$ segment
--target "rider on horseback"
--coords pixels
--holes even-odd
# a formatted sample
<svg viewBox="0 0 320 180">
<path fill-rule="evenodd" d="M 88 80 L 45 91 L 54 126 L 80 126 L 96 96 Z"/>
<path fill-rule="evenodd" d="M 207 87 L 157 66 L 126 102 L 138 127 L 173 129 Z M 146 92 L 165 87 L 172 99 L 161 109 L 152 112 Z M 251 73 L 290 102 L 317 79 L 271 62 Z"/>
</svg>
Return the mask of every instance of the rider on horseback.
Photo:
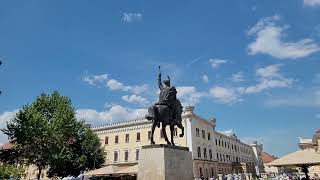
<svg viewBox="0 0 320 180">
<path fill-rule="evenodd" d="M 148 113 L 145 117 L 149 120 L 153 121 L 151 128 L 151 135 L 150 140 L 151 144 L 155 144 L 154 139 L 154 133 L 156 126 L 160 127 L 160 122 L 162 123 L 162 127 L 161 131 L 168 145 L 174 145 L 174 141 L 173 136 L 174 138 L 175 125 L 181 129 L 181 134 L 178 136 L 183 137 L 184 135 L 184 128 L 182 124 L 182 120 L 181 116 L 183 107 L 180 102 L 176 97 L 177 91 L 175 87 L 170 87 L 170 80 L 169 75 L 167 80 L 161 81 L 161 77 L 160 66 L 159 67 L 158 85 L 160 90 L 159 98 L 159 102 L 155 103 L 155 104 L 148 108 Z M 168 139 L 166 132 L 166 126 L 170 125 L 171 143 Z"/>
<path fill-rule="evenodd" d="M 153 107 L 155 114 L 156 114 L 154 118 L 152 115 L 149 114 L 145 116 L 148 120 L 152 120 L 153 118 L 157 123 L 158 128 L 160 125 L 160 121 L 157 119 L 155 118 L 159 117 L 158 114 L 159 113 L 157 107 L 156 109 L 156 105 L 164 105 L 168 107 L 169 107 L 169 113 L 170 121 L 176 121 L 177 119 L 173 117 L 176 117 L 175 113 L 180 111 L 181 110 L 175 108 L 180 108 L 179 105 L 182 107 L 179 101 L 176 97 L 177 92 L 175 87 L 171 87 L 170 84 L 170 79 L 167 75 L 168 79 L 163 81 L 163 85 L 161 79 L 160 65 L 159 67 L 158 84 L 160 91 L 159 98 L 159 102 L 155 103 L 155 104 Z"/>
</svg>

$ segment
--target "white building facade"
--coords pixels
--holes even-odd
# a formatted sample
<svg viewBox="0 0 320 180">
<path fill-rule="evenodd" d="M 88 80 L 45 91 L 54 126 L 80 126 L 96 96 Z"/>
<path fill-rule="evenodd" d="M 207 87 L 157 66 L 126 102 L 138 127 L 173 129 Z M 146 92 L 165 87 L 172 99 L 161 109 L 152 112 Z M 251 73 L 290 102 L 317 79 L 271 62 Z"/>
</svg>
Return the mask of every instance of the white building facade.
<svg viewBox="0 0 320 180">
<path fill-rule="evenodd" d="M 175 140 L 176 145 L 188 147 L 192 153 L 193 163 L 193 173 L 195 178 L 203 177 L 207 178 L 214 177 L 218 177 L 218 174 L 249 173 L 256 174 L 255 166 L 260 167 L 261 157 L 259 153 L 255 153 L 256 146 L 251 146 L 240 141 L 235 134 L 225 134 L 215 131 L 216 123 L 215 119 L 206 120 L 194 114 L 194 107 L 188 106 L 182 115 L 182 123 L 184 127 L 184 137 L 180 137 L 178 136 L 180 129 L 176 129 L 174 140 Z M 93 127 L 92 130 L 99 136 L 107 154 L 106 164 L 137 164 L 139 159 L 139 151 L 142 146 L 150 144 L 151 122 L 145 119 L 139 119 L 130 121 L 97 127 Z M 163 137 L 158 128 L 155 132 L 155 141 L 159 144 L 165 144 Z M 262 145 L 257 149 L 262 151 Z M 170 134 L 168 128 L 167 129 L 167 134 Z"/>
</svg>

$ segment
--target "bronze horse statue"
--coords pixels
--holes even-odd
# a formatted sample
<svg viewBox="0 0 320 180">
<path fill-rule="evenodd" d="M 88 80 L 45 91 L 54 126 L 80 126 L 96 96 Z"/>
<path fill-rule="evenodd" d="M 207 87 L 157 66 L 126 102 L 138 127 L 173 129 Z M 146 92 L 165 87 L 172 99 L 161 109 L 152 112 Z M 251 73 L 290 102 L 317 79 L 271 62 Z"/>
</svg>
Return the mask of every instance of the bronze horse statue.
<svg viewBox="0 0 320 180">
<path fill-rule="evenodd" d="M 182 112 L 182 107 L 179 101 L 176 101 L 177 110 L 175 110 L 180 112 L 175 112 L 173 118 L 170 118 L 171 113 L 169 112 L 170 110 L 168 106 L 164 105 L 155 105 L 152 107 L 148 108 L 148 113 L 154 117 L 153 119 L 148 119 L 153 121 L 151 131 L 151 144 L 155 144 L 154 137 L 154 132 L 157 125 L 159 127 L 161 121 L 162 126 L 161 130 L 165 140 L 166 141 L 168 145 L 175 145 L 174 142 L 174 128 L 176 125 L 180 128 L 182 132 L 178 135 L 181 137 L 185 136 L 184 135 L 184 128 L 182 124 L 182 120 L 181 116 Z M 171 142 L 169 140 L 166 131 L 166 126 L 168 126 L 169 124 L 170 128 Z"/>
<path fill-rule="evenodd" d="M 162 83 L 161 80 L 160 65 L 159 67 L 159 72 L 158 83 L 160 91 L 159 100 L 159 102 L 148 108 L 148 115 L 146 115 L 146 118 L 153 121 L 152 125 L 151 134 L 151 144 L 155 144 L 154 139 L 154 132 L 157 125 L 160 129 L 160 123 L 162 124 L 162 128 L 161 130 L 164 137 L 168 145 L 175 145 L 173 137 L 174 137 L 174 127 L 177 125 L 182 131 L 182 133 L 178 136 L 183 137 L 184 135 L 184 128 L 182 125 L 182 120 L 181 116 L 183 109 L 182 111 L 183 108 L 180 102 L 176 97 L 177 92 L 175 88 L 170 86 L 170 79 L 168 75 L 168 80 L 164 80 L 165 87 Z M 166 132 L 166 126 L 170 125 L 171 143 L 168 139 Z"/>
</svg>

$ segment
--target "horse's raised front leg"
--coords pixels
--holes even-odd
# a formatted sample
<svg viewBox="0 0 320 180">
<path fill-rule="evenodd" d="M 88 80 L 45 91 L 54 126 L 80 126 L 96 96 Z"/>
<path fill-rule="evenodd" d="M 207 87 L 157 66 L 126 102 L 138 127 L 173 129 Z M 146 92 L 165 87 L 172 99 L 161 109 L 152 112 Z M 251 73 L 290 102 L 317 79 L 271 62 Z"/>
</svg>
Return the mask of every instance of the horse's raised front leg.
<svg viewBox="0 0 320 180">
<path fill-rule="evenodd" d="M 163 123 L 162 124 L 162 132 L 166 142 L 167 142 L 168 145 L 172 145 L 171 144 L 168 139 L 166 132 L 166 127 L 167 125 Z"/>
<path fill-rule="evenodd" d="M 151 132 L 151 139 L 150 137 L 151 141 L 151 144 L 155 144 L 154 139 L 154 134 L 155 128 L 157 124 L 155 120 L 153 120 Z"/>
<path fill-rule="evenodd" d="M 174 125 L 170 125 L 171 141 L 171 144 L 174 145 L 175 145 L 174 142 Z"/>
<path fill-rule="evenodd" d="M 182 124 L 180 123 L 177 124 L 177 125 L 181 130 L 182 131 L 180 135 L 178 136 L 183 137 L 184 135 L 184 128 Z"/>
</svg>

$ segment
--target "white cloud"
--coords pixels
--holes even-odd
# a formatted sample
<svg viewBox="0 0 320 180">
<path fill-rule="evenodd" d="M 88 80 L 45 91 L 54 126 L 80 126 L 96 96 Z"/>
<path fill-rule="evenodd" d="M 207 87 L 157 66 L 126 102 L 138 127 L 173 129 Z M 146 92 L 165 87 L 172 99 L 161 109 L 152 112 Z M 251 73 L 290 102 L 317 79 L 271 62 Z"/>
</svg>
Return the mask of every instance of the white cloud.
<svg viewBox="0 0 320 180">
<path fill-rule="evenodd" d="M 134 93 L 135 94 L 140 94 L 145 92 L 148 91 L 148 85 L 145 84 L 141 85 L 129 86 L 125 85 L 121 82 L 118 81 L 114 79 L 111 79 L 107 81 L 106 86 L 111 89 L 109 90 L 114 90 L 129 91 Z"/>
<path fill-rule="evenodd" d="M 104 111 L 100 111 L 100 112 L 94 109 L 80 109 L 76 110 L 78 120 L 79 119 L 83 119 L 87 122 L 95 126 L 98 125 L 112 123 L 130 120 L 143 117 L 147 113 L 147 109 L 136 109 L 126 108 L 120 105 L 115 105 Z"/>
<path fill-rule="evenodd" d="M 232 104 L 234 103 L 243 101 L 242 96 L 247 94 L 258 93 L 263 91 L 266 90 L 274 88 L 286 88 L 290 87 L 293 83 L 295 79 L 289 78 L 285 78 L 280 72 L 280 66 L 282 65 L 276 64 L 274 65 L 270 65 L 265 67 L 257 68 L 256 71 L 256 75 L 258 79 L 258 80 L 257 84 L 252 85 L 245 87 L 226 87 L 216 86 L 211 88 L 209 92 L 210 95 L 218 102 L 226 104 Z"/>
<path fill-rule="evenodd" d="M 209 59 L 209 63 L 211 64 L 212 68 L 216 69 L 217 68 L 221 66 L 222 64 L 226 64 L 228 61 L 224 59 Z"/>
<path fill-rule="evenodd" d="M 248 145 L 255 143 L 253 142 L 257 141 L 257 143 L 265 145 L 267 138 L 263 137 L 242 137 L 244 138 L 240 138 L 241 142 L 245 143 L 246 144 L 250 144 Z"/>
<path fill-rule="evenodd" d="M 211 96 L 219 102 L 227 104 L 231 104 L 242 100 L 239 96 L 239 95 L 236 89 L 232 88 L 228 88 L 216 86 L 212 88 L 211 88 L 209 92 Z"/>
<path fill-rule="evenodd" d="M 221 133 L 229 136 L 234 134 L 234 131 L 232 129 L 228 129 L 230 130 L 218 131 Z"/>
<path fill-rule="evenodd" d="M 19 110 L 15 110 L 13 111 L 7 111 L 0 114 L 0 129 L 6 128 L 7 121 L 8 123 L 15 115 L 18 111 Z M 3 144 L 8 142 L 8 140 L 7 135 L 3 134 L 2 130 L 1 132 L 0 130 L 0 144 Z"/>
<path fill-rule="evenodd" d="M 316 6 L 320 6 L 320 0 L 304 0 L 304 5 L 314 7 Z"/>
<path fill-rule="evenodd" d="M 280 71 L 280 66 L 282 65 L 276 64 L 274 65 L 270 65 L 265 67 L 259 68 L 256 70 L 256 74 L 259 78 L 259 83 L 255 85 L 250 86 L 246 88 L 245 89 L 245 93 L 249 94 L 252 93 L 257 93 L 262 91 L 266 89 L 277 88 L 281 88 L 290 87 L 294 81 L 292 78 L 287 78 L 283 77 L 279 71 Z"/>
<path fill-rule="evenodd" d="M 142 13 L 125 13 L 127 12 L 123 13 L 123 18 L 122 16 L 123 21 L 128 22 L 126 23 L 131 23 L 139 21 L 141 21 L 143 17 Z"/>
<path fill-rule="evenodd" d="M 281 75 L 279 73 L 279 68 L 282 66 L 279 64 L 273 64 L 275 65 L 270 65 L 262 68 L 258 68 L 256 71 L 256 75 L 261 77 L 263 78 L 267 78 L 280 77 Z"/>
<path fill-rule="evenodd" d="M 236 82 L 240 82 L 244 81 L 244 77 L 243 72 L 240 72 L 232 74 L 230 79 L 232 80 L 230 81 Z"/>
<path fill-rule="evenodd" d="M 208 83 L 209 81 L 209 79 L 207 75 L 205 73 L 202 77 L 203 82 Z"/>
<path fill-rule="evenodd" d="M 87 76 L 83 77 L 83 81 L 87 82 L 89 84 L 94 86 L 98 84 L 96 83 L 101 83 L 106 81 L 108 77 L 108 75 L 106 74 L 100 74 L 102 75 L 97 75 Z"/>
<path fill-rule="evenodd" d="M 248 35 L 255 37 L 254 41 L 248 45 L 249 53 L 251 55 L 255 55 L 260 53 L 262 54 L 266 54 L 279 59 L 293 59 L 302 58 L 310 55 L 316 52 L 320 51 L 320 46 L 311 39 L 307 38 L 296 41 L 295 42 L 291 41 L 284 41 L 284 36 L 285 36 L 284 32 L 289 26 L 282 26 L 276 25 L 276 22 L 280 20 L 280 16 L 276 15 L 275 16 L 263 18 L 254 26 L 248 31 Z"/>
<path fill-rule="evenodd" d="M 193 86 L 179 86 L 181 87 L 176 87 L 177 91 L 177 98 L 181 100 L 181 102 L 184 107 L 190 105 L 195 105 L 199 103 L 201 98 L 207 95 L 203 92 L 198 92 L 196 88 Z"/>
<path fill-rule="evenodd" d="M 266 101 L 265 105 L 272 107 L 278 107 L 282 106 L 289 107 L 320 107 L 320 90 L 315 90 L 311 92 L 300 92 L 299 94 L 291 95 L 284 97 L 273 97 Z"/>
<path fill-rule="evenodd" d="M 122 96 L 122 100 L 123 100 L 129 103 L 138 104 L 144 105 L 150 102 L 145 98 L 142 97 L 138 95 L 132 94 L 134 95 L 128 96 L 130 95 L 126 95 Z"/>
<path fill-rule="evenodd" d="M 134 93 L 136 94 L 140 94 L 148 91 L 148 85 L 144 84 L 143 85 L 135 86 L 129 86 L 129 90 Z"/>
<path fill-rule="evenodd" d="M 129 89 L 123 85 L 124 84 L 114 79 L 110 79 L 112 80 L 107 81 L 106 85 L 112 90 L 122 90 L 126 91 Z"/>
</svg>

